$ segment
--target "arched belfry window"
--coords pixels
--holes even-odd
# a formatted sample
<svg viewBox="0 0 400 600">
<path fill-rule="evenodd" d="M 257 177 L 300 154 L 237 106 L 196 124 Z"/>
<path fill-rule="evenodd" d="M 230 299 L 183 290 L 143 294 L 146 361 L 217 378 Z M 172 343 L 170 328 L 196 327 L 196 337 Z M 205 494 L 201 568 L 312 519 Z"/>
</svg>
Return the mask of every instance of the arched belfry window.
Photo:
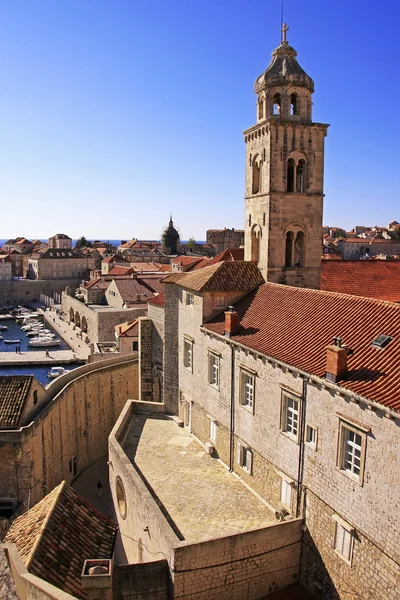
<svg viewBox="0 0 400 600">
<path fill-rule="evenodd" d="M 251 261 L 257 263 L 259 262 L 260 243 L 261 231 L 258 226 L 254 226 L 251 232 Z"/>
<path fill-rule="evenodd" d="M 280 115 L 281 113 L 281 95 L 278 93 L 274 95 L 273 100 L 273 115 Z"/>
<path fill-rule="evenodd" d="M 261 188 L 261 163 L 259 159 L 255 159 L 253 162 L 252 171 L 252 194 L 256 194 L 260 192 Z"/>
<path fill-rule="evenodd" d="M 292 192 L 294 191 L 295 171 L 296 168 L 294 159 L 290 158 L 288 161 L 287 166 L 287 192 Z"/>
<path fill-rule="evenodd" d="M 298 115 L 298 99 L 297 94 L 293 93 L 290 97 L 290 114 L 293 115 Z"/>
<path fill-rule="evenodd" d="M 263 119 L 264 117 L 264 99 L 262 96 L 260 99 L 259 97 L 258 108 L 258 119 Z"/>
<path fill-rule="evenodd" d="M 294 235 L 292 231 L 288 231 L 286 234 L 285 245 L 285 266 L 288 267 L 292 267 L 293 265 L 293 245 Z"/>
<path fill-rule="evenodd" d="M 294 246 L 294 266 L 301 267 L 305 267 L 305 239 L 303 231 L 299 231 L 296 236 Z"/>
<path fill-rule="evenodd" d="M 304 193 L 305 191 L 305 176 L 306 164 L 304 159 L 300 159 L 298 163 L 296 169 L 296 192 L 300 193 Z"/>
</svg>

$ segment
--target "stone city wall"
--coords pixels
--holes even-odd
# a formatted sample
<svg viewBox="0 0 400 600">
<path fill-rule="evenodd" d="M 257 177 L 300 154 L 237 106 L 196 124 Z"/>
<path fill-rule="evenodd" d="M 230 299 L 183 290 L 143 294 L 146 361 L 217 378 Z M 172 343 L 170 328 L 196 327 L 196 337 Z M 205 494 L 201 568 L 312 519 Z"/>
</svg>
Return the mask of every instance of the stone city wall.
<svg viewBox="0 0 400 600">
<path fill-rule="evenodd" d="M 62 293 L 68 286 L 74 288 L 79 285 L 80 280 L 74 279 L 60 279 L 58 280 L 26 280 L 8 281 L 0 282 L 0 305 L 12 304 L 11 305 L 19 304 L 23 305 L 29 302 L 39 301 L 41 293 L 50 297 L 54 293 Z"/>
<path fill-rule="evenodd" d="M 14 431 L 0 431 L 0 497 L 14 498 L 19 501 L 21 511 L 37 502 L 64 479 L 70 484 L 74 479 L 96 460 L 107 455 L 107 440 L 110 432 L 128 398 L 136 398 L 138 394 L 138 367 L 137 356 L 107 360 L 100 363 L 81 367 L 66 375 L 67 385 L 61 378 L 53 383 L 41 399 L 37 406 L 33 421 L 28 425 Z M 47 405 L 43 404 L 48 393 Z"/>
</svg>

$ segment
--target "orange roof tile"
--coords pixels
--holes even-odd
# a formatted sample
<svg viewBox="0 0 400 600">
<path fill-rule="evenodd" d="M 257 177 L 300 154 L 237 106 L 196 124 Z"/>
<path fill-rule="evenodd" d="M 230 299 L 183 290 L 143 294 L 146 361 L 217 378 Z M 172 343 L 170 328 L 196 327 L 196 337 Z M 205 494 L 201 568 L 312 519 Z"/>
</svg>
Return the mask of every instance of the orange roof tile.
<svg viewBox="0 0 400 600">
<path fill-rule="evenodd" d="M 382 261 L 358 260 L 356 261 L 344 261 L 329 263 L 322 261 L 321 266 L 321 290 L 334 291 L 343 293 L 396 302 L 400 302 L 400 261 Z"/>
<path fill-rule="evenodd" d="M 134 337 L 138 336 L 139 326 L 137 318 L 135 321 L 127 321 L 114 327 L 118 337 Z"/>
<path fill-rule="evenodd" d="M 111 559 L 117 529 L 116 525 L 96 510 L 80 496 L 64 481 L 41 501 L 13 522 L 5 538 L 5 543 L 15 543 L 29 572 L 71 594 L 80 598 L 88 598 L 81 586 L 81 573 L 85 559 L 96 558 Z"/>
<path fill-rule="evenodd" d="M 131 267 L 115 266 L 107 273 L 108 276 L 129 275 L 134 273 L 134 271 Z"/>
<path fill-rule="evenodd" d="M 148 304 L 156 305 L 160 306 L 164 306 L 165 302 L 165 295 L 164 291 L 153 298 L 149 300 L 148 299 Z"/>
<path fill-rule="evenodd" d="M 340 336 L 354 352 L 348 359 L 348 375 L 339 385 L 399 412 L 400 409 L 400 305 L 373 299 L 324 291 L 298 288 L 270 283 L 266 283 L 240 301 L 235 307 L 240 317 L 240 330 L 231 339 L 259 352 L 319 377 L 325 377 L 326 355 L 326 346 L 332 342 L 334 336 Z M 208 330 L 224 336 L 224 314 L 203 325 Z M 381 333 L 394 338 L 384 349 L 372 347 L 372 343 Z"/>
<path fill-rule="evenodd" d="M 32 384 L 35 379 L 33 375 L 5 375 L 0 377 L 0 425 L 10 427 L 18 425 Z"/>
<path fill-rule="evenodd" d="M 223 261 L 196 271 L 191 271 L 184 273 L 175 273 L 170 275 L 163 279 L 163 283 L 176 283 L 192 290 L 200 292 L 216 292 L 239 291 L 245 291 L 254 289 L 265 281 L 264 280 L 256 264 L 251 262 L 243 262 Z"/>
</svg>

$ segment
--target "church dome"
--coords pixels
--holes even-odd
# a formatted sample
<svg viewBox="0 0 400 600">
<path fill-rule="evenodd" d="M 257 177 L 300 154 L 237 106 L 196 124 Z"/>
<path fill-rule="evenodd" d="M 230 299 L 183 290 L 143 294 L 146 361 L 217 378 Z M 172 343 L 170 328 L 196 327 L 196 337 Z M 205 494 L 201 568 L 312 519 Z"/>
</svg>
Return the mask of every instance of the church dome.
<svg viewBox="0 0 400 600">
<path fill-rule="evenodd" d="M 162 236 L 162 251 L 169 255 L 173 254 L 177 254 L 180 237 L 178 231 L 174 228 L 173 224 L 172 215 L 171 215 L 168 227 L 164 232 Z"/>
<path fill-rule="evenodd" d="M 285 86 L 289 85 L 307 88 L 312 94 L 314 91 L 314 82 L 305 72 L 300 66 L 296 59 L 297 53 L 293 47 L 289 45 L 285 39 L 272 53 L 272 61 L 263 74 L 256 79 L 255 84 L 255 91 L 257 92 L 266 87 Z"/>
<path fill-rule="evenodd" d="M 167 237 L 169 239 L 179 240 L 179 234 L 173 225 L 172 216 L 171 216 L 168 227 L 164 232 L 163 237 Z"/>
</svg>

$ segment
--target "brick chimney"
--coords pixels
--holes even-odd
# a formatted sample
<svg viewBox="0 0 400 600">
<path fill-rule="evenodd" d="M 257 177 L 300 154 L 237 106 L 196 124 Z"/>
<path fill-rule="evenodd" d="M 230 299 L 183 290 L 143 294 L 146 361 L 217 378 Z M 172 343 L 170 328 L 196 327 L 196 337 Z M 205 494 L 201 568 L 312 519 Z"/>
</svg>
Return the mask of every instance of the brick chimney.
<svg viewBox="0 0 400 600">
<path fill-rule="evenodd" d="M 333 344 L 326 347 L 326 370 L 325 377 L 328 381 L 337 382 L 345 378 L 347 371 L 347 360 L 349 353 L 349 348 L 342 345 L 342 338 L 335 336 L 333 339 Z"/>
<path fill-rule="evenodd" d="M 225 337 L 231 337 L 231 335 L 235 335 L 238 331 L 239 327 L 239 314 L 235 311 L 233 306 L 229 306 L 227 311 L 225 313 Z"/>
</svg>

